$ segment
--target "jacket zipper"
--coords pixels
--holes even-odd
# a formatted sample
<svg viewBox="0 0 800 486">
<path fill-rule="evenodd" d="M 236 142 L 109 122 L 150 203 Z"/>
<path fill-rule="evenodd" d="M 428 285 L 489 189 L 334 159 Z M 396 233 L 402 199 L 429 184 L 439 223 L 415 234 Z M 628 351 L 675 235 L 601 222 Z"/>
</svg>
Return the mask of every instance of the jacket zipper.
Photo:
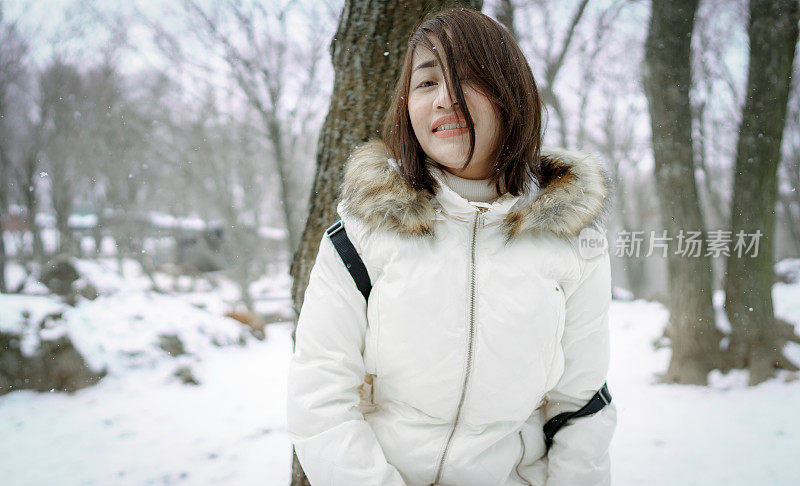
<svg viewBox="0 0 800 486">
<path fill-rule="evenodd" d="M 471 266 L 470 291 L 469 341 L 467 351 L 467 358 L 466 369 L 460 397 L 455 418 L 438 465 L 434 481 L 431 485 L 435 486 L 439 483 L 448 450 L 459 420 L 463 404 L 465 400 L 466 390 L 471 370 L 473 351 L 473 346 L 475 323 L 475 301 L 476 263 L 475 259 L 476 249 L 477 230 L 483 226 L 483 214 L 486 209 L 479 207 L 474 220 L 472 234 L 470 262 Z"/>
</svg>

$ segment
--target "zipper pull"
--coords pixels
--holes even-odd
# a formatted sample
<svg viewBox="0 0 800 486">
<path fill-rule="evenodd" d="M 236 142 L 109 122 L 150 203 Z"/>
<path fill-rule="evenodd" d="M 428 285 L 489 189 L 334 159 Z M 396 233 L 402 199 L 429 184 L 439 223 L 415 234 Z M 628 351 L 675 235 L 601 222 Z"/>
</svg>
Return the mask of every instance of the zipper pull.
<svg viewBox="0 0 800 486">
<path fill-rule="evenodd" d="M 484 213 L 491 207 L 489 204 L 480 202 L 469 202 L 475 208 L 477 212 L 478 224 L 478 228 L 483 228 L 485 222 Z"/>
</svg>

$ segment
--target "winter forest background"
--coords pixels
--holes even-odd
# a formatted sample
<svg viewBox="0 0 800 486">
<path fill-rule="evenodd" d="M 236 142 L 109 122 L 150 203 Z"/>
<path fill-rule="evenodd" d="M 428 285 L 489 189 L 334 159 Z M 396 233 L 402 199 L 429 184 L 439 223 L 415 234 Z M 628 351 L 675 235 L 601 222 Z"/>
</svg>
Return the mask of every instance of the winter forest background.
<svg viewBox="0 0 800 486">
<path fill-rule="evenodd" d="M 285 374 L 292 349 L 293 324 L 323 229 L 333 222 L 341 166 L 353 146 L 375 136 L 412 27 L 428 10 L 455 4 L 477 8 L 504 24 L 516 36 L 532 67 L 548 111 L 545 143 L 592 151 L 607 165 L 617 184 L 616 207 L 608 222 L 615 299 L 611 308 L 612 358 L 609 384 L 621 417 L 611 449 L 614 485 L 800 484 L 796 459 L 800 444 L 800 379 L 800 91 L 797 0 L 490 0 L 482 1 L 290 0 L 132 0 L 0 0 L 0 484 L 305 484 L 284 427 Z M 677 245 L 679 232 L 697 231 L 702 248 L 695 257 Z M 665 248 L 657 245 L 660 236 L 672 237 Z"/>
</svg>

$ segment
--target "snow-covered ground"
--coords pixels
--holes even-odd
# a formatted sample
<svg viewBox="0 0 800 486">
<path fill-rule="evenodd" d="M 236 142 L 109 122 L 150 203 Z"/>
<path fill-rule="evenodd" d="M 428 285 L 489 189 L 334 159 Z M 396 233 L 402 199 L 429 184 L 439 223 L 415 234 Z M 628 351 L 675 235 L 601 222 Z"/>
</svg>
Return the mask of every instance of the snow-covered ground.
<svg viewBox="0 0 800 486">
<path fill-rule="evenodd" d="M 780 372 L 778 377 L 753 387 L 747 387 L 748 373 L 738 370 L 725 375 L 715 371 L 709 375 L 710 387 L 658 384 L 656 374 L 666 371 L 671 352 L 667 347 L 655 352 L 651 344 L 661 336 L 668 314 L 661 304 L 643 301 L 613 302 L 610 310 L 612 357 L 608 383 L 618 410 L 618 425 L 612 445 L 612 484 L 623 486 L 645 485 L 660 486 L 720 485 L 731 486 L 749 485 L 800 486 L 800 468 L 797 461 L 800 456 L 800 381 L 794 373 Z M 790 285 L 776 284 L 773 289 L 777 315 L 797 324 L 800 320 L 800 282 Z M 800 346 L 790 342 L 787 355 L 800 364 Z M 715 295 L 717 304 L 723 300 Z"/>
<path fill-rule="evenodd" d="M 249 337 L 244 345 L 235 344 L 242 328 L 222 316 L 234 287 L 222 284 L 218 289 L 171 296 L 149 293 L 142 276 L 127 270 L 123 280 L 97 266 L 81 270 L 109 295 L 67 309 L 46 296 L 0 296 L 0 327 L 17 327 L 20 308 L 32 309 L 31 319 L 62 310 L 65 329 L 55 328 L 47 332 L 68 332 L 93 366 L 108 366 L 109 374 L 96 385 L 71 394 L 16 391 L 0 397 L 0 485 L 143 485 L 147 484 L 228 485 L 287 485 L 290 477 L 291 446 L 285 430 L 286 374 L 292 348 L 289 323 L 269 325 L 265 342 Z M 709 388 L 658 384 L 656 374 L 667 369 L 669 349 L 653 350 L 652 342 L 661 335 L 668 314 L 662 305 L 646 301 L 614 302 L 611 309 L 612 357 L 609 385 L 619 411 L 619 424 L 612 447 L 613 485 L 799 485 L 800 473 L 796 460 L 800 453 L 800 381 L 788 373 L 755 387 L 746 387 L 746 373 L 712 374 Z M 278 310 L 289 306 L 287 277 L 260 280 L 254 287 L 261 309 Z M 800 283 L 775 285 L 773 292 L 778 316 L 800 323 Z M 153 347 L 158 333 L 178 334 L 191 354 L 173 358 Z M 184 385 L 172 373 L 182 365 L 189 365 L 200 386 Z M 800 346 L 791 344 L 787 352 L 800 364 Z M 28 346 L 35 346 L 37 335 L 29 335 Z"/>
</svg>

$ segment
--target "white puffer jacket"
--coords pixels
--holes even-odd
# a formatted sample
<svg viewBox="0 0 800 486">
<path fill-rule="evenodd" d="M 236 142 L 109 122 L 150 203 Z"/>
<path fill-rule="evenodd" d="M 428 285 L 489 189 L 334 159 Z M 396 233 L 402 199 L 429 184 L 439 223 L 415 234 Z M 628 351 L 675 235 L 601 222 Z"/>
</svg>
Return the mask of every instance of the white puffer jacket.
<svg viewBox="0 0 800 486">
<path fill-rule="evenodd" d="M 373 285 L 367 304 L 328 238 L 323 236 L 300 313 L 289 377 L 288 432 L 311 485 L 478 485 L 594 486 L 610 484 L 608 449 L 617 419 L 613 403 L 592 416 L 575 419 L 559 431 L 548 454 L 541 426 L 552 416 L 581 408 L 605 382 L 609 359 L 608 310 L 611 297 L 609 255 L 590 246 L 607 243 L 598 223 L 608 210 L 610 181 L 596 159 L 581 153 L 544 149 L 542 190 L 535 198 L 505 194 L 485 209 L 467 202 L 443 183 L 438 169 L 432 170 L 439 183 L 435 197 L 404 186 L 383 143 L 374 139 L 354 151 L 347 163 L 339 212 L 350 238 L 366 265 Z"/>
</svg>

